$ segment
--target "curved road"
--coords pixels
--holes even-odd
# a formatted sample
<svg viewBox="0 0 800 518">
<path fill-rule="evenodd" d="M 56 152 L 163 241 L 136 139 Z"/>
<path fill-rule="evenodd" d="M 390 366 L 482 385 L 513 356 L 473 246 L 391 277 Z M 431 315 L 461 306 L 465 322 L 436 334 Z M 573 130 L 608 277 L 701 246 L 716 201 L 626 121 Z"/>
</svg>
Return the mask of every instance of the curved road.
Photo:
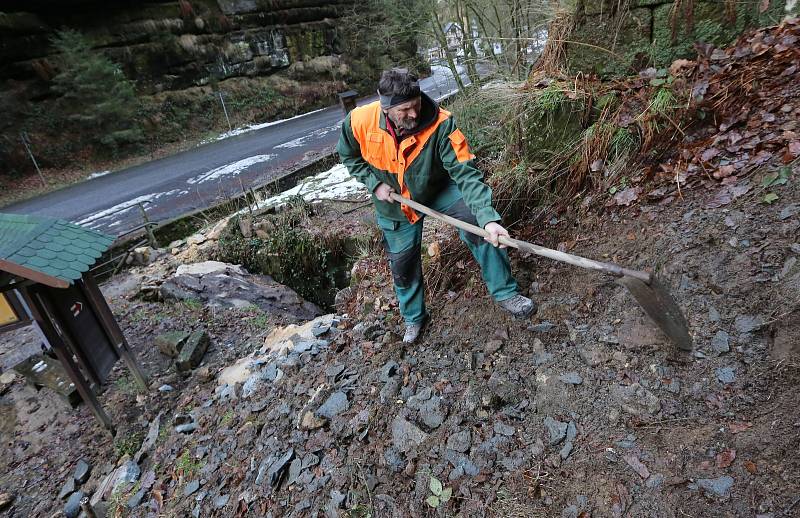
<svg viewBox="0 0 800 518">
<path fill-rule="evenodd" d="M 164 221 L 215 205 L 227 198 L 241 195 L 243 189 L 258 188 L 287 175 L 313 160 L 329 152 L 336 143 L 343 113 L 339 105 L 313 112 L 196 147 L 174 155 L 95 178 L 28 200 L 4 207 L 0 211 L 62 218 L 114 235 L 120 235 L 142 224 L 142 219 L 138 204 L 145 203 L 148 216 L 152 221 Z M 436 98 L 443 98 L 456 91 L 455 81 L 449 71 L 437 67 L 432 76 L 421 81 L 422 90 Z M 362 100 L 359 104 L 374 101 L 373 96 Z"/>
</svg>

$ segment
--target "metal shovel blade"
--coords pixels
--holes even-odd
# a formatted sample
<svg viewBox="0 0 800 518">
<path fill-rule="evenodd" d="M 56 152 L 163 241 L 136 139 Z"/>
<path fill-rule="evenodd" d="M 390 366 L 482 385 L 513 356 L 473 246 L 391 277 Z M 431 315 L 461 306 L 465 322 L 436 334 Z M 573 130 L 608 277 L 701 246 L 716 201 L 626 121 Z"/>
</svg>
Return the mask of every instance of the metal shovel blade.
<svg viewBox="0 0 800 518">
<path fill-rule="evenodd" d="M 627 289 L 646 313 L 658 326 L 670 340 L 682 350 L 687 351 L 692 351 L 692 339 L 689 333 L 688 323 L 677 303 L 670 293 L 661 284 L 653 275 L 649 284 L 633 277 L 623 276 L 616 281 Z"/>
</svg>

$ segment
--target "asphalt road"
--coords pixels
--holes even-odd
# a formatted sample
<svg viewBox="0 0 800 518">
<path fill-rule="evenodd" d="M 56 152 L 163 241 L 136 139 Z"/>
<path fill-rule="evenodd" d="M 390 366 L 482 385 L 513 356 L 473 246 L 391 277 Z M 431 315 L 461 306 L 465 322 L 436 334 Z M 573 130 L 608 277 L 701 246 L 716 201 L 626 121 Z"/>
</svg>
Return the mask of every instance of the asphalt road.
<svg viewBox="0 0 800 518">
<path fill-rule="evenodd" d="M 344 112 L 338 105 L 202 145 L 174 155 L 95 178 L 28 200 L 4 207 L 0 211 L 54 217 L 69 220 L 114 235 L 121 235 L 144 222 L 138 204 L 143 203 L 151 221 L 166 221 L 195 211 L 213 206 L 250 188 L 258 188 L 289 174 L 318 157 L 329 152 L 337 140 Z M 439 68 L 434 75 L 421 81 L 421 88 L 434 98 L 442 98 L 457 90 L 453 76 Z M 375 96 L 361 100 L 359 104 L 373 101 Z"/>
</svg>

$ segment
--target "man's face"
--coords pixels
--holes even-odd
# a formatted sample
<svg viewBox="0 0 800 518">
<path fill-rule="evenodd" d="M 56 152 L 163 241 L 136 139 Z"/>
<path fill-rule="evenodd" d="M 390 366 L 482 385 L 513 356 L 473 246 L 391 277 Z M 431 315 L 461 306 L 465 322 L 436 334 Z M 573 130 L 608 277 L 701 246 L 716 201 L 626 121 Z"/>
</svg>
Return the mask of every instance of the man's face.
<svg viewBox="0 0 800 518">
<path fill-rule="evenodd" d="M 421 96 L 415 99 L 388 109 L 385 112 L 388 117 L 396 128 L 407 131 L 415 129 L 419 123 L 419 118 L 421 111 Z"/>
</svg>

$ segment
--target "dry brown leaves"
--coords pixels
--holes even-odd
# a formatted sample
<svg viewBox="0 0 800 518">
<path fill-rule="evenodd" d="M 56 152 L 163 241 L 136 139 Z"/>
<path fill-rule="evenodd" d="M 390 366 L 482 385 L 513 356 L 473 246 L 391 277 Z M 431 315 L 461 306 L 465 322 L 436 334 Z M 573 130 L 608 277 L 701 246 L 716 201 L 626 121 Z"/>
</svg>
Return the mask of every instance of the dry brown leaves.
<svg viewBox="0 0 800 518">
<path fill-rule="evenodd" d="M 724 187 L 710 204 L 714 206 L 724 205 L 737 197 L 736 183 L 761 166 L 776 160 L 787 164 L 800 157 L 800 43 L 800 20 L 791 19 L 778 26 L 761 29 L 745 35 L 733 46 L 723 51 L 707 45 L 697 45 L 698 59 L 694 62 L 679 60 L 673 63 L 670 70 L 689 79 L 690 98 L 698 112 L 704 113 L 711 124 L 685 141 L 675 157 L 661 165 L 660 169 L 669 173 L 668 181 L 688 182 L 692 178 L 721 181 Z"/>
</svg>

